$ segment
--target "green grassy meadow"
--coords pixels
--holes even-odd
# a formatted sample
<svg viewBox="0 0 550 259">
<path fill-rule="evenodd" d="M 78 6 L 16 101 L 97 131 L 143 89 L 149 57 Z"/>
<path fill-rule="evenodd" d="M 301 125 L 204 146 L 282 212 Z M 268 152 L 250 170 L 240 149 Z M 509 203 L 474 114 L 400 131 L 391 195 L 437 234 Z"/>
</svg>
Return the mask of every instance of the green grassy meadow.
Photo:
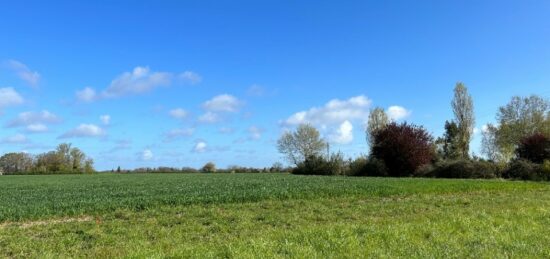
<svg viewBox="0 0 550 259">
<path fill-rule="evenodd" d="M 0 257 L 199 257 L 260 258 L 285 257 L 301 258 L 414 257 L 510 257 L 515 258 L 550 257 L 550 185 L 546 183 L 494 180 L 467 180 L 301 176 L 282 174 L 98 174 L 90 175 L 0 176 Z"/>
</svg>

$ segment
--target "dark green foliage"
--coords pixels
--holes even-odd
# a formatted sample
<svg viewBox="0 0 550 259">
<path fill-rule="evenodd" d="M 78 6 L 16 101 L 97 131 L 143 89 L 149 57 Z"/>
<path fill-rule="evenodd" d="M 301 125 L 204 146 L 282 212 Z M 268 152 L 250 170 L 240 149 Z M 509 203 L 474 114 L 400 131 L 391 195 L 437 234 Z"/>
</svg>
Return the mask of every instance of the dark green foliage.
<svg viewBox="0 0 550 259">
<path fill-rule="evenodd" d="M 546 160 L 550 160 L 550 139 L 544 135 L 539 133 L 536 133 L 532 135 L 522 138 L 516 150 L 516 154 L 519 158 L 523 159 L 528 160 L 534 163 L 541 164 Z"/>
<path fill-rule="evenodd" d="M 329 159 L 324 158 L 326 157 L 316 155 L 310 156 L 303 162 L 298 164 L 296 168 L 292 172 L 293 174 L 306 175 L 341 175 L 345 174 L 347 168 L 342 154 L 338 153 L 331 155 Z"/>
<path fill-rule="evenodd" d="M 544 173 L 542 166 L 534 163 L 530 161 L 522 159 L 517 159 L 510 163 L 508 168 L 504 174 L 504 177 L 507 178 L 519 180 L 530 180 L 537 181 L 550 180 L 547 174 Z"/>
<path fill-rule="evenodd" d="M 415 174 L 416 176 L 425 177 L 448 178 L 483 179 L 487 179 L 496 178 L 501 176 L 501 171 L 497 164 L 487 161 L 476 161 L 464 159 L 458 160 L 448 160 L 440 161 L 432 165 L 427 165 L 420 168 Z"/>
<path fill-rule="evenodd" d="M 388 169 L 388 176 L 392 176 L 396 177 L 403 176 L 411 176 L 420 167 L 433 161 L 435 157 L 433 146 L 433 138 L 423 127 L 405 123 L 399 124 L 393 122 L 383 129 L 376 132 L 373 137 L 373 146 L 371 152 L 371 156 L 384 162 Z"/>
<path fill-rule="evenodd" d="M 439 156 L 443 159 L 457 159 L 461 157 L 461 150 L 459 146 L 459 128 L 457 124 L 453 121 L 445 121 L 445 132 L 443 136 L 437 139 L 436 143 L 438 147 L 438 152 Z"/>
<path fill-rule="evenodd" d="M 374 158 L 367 159 L 369 158 L 360 157 L 350 163 L 349 167 L 349 171 L 348 175 L 355 176 L 371 176 L 382 177 L 388 175 L 388 170 L 384 162 L 378 159 Z"/>
</svg>

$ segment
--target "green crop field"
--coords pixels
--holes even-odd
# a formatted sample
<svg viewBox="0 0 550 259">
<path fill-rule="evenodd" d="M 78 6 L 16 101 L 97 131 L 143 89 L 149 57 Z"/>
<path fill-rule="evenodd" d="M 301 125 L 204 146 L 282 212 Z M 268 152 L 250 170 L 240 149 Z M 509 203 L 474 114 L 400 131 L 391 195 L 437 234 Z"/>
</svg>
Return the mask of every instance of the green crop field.
<svg viewBox="0 0 550 259">
<path fill-rule="evenodd" d="M 140 257 L 322 257 L 517 257 L 550 257 L 550 185 L 545 183 L 492 180 L 465 180 L 300 176 L 284 174 L 135 174 L 131 175 L 98 174 L 86 175 L 0 176 L 0 257 L 110 257 L 117 256 Z"/>
</svg>

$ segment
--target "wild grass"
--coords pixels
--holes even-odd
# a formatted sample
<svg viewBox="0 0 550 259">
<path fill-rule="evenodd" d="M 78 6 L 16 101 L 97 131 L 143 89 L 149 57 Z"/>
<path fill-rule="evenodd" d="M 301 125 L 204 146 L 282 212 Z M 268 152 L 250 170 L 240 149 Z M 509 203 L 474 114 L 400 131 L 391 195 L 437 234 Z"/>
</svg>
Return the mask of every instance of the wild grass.
<svg viewBox="0 0 550 259">
<path fill-rule="evenodd" d="M 526 182 L 460 180 L 428 179 L 331 177 L 315 176 L 300 176 L 284 174 L 134 174 L 130 175 L 118 174 L 98 174 L 94 175 L 52 175 L 30 176 L 0 176 L 0 222 L 45 218 L 52 216 L 98 215 L 119 209 L 127 209 L 137 211 L 164 206 L 219 203 L 249 202 L 266 200 L 306 199 L 344 197 L 382 197 L 428 193 L 445 193 L 493 190 L 497 191 L 546 188 L 547 184 Z"/>
<path fill-rule="evenodd" d="M 0 177 L 0 204 L 4 217 L 0 226 L 0 257 L 38 257 L 42 258 L 77 257 L 109 258 L 113 257 L 254 258 L 355 258 L 374 257 L 515 258 L 544 258 L 550 256 L 550 186 L 546 183 L 500 181 L 496 180 L 458 180 L 391 178 L 314 177 L 279 174 L 215 175 L 175 175 L 24 176 L 20 177 Z M 17 203 L 17 196 L 26 202 Z"/>
</svg>

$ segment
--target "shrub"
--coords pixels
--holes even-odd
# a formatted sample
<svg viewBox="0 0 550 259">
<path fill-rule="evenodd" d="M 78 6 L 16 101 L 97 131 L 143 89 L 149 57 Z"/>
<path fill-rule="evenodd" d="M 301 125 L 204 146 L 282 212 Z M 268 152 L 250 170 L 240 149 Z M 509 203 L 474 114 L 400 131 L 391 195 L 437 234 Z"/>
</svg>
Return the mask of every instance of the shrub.
<svg viewBox="0 0 550 259">
<path fill-rule="evenodd" d="M 359 157 L 354 160 L 350 160 L 348 170 L 346 174 L 352 176 L 366 176 L 365 171 L 365 167 L 366 165 L 369 161 L 367 157 L 362 156 L 360 157 Z"/>
<path fill-rule="evenodd" d="M 509 166 L 504 175 L 505 178 L 515 179 L 522 180 L 533 180 L 537 181 L 544 180 L 550 180 L 544 176 L 542 166 L 539 165 L 527 160 L 523 159 L 518 159 L 511 162 Z"/>
<path fill-rule="evenodd" d="M 531 161 L 532 163 L 542 164 L 544 160 L 550 159 L 550 139 L 539 133 L 537 133 L 530 136 L 525 137 L 521 139 L 519 144 L 516 150 L 516 154 L 519 158 Z"/>
<path fill-rule="evenodd" d="M 308 175 L 341 175 L 345 173 L 346 169 L 345 162 L 341 153 L 337 153 L 331 155 L 329 159 L 323 157 L 318 155 L 313 155 L 306 158 L 304 162 L 298 164 L 296 168 L 292 172 L 293 174 Z"/>
<path fill-rule="evenodd" d="M 212 173 L 216 172 L 216 167 L 214 163 L 210 162 L 206 163 L 201 169 L 202 172 L 208 173 Z"/>
<path fill-rule="evenodd" d="M 480 178 L 485 179 L 496 178 L 500 176 L 501 174 L 499 167 L 494 163 L 486 161 L 475 161 L 463 159 L 458 160 L 446 160 L 438 162 L 433 165 L 426 165 L 420 168 L 415 174 L 417 176 L 443 178 L 468 178 L 475 179 Z"/>
<path fill-rule="evenodd" d="M 387 176 L 388 172 L 387 168 L 384 162 L 378 159 L 373 158 L 369 159 L 365 157 L 360 157 L 350 163 L 349 167 L 349 171 L 348 175 L 357 176 Z"/>
<path fill-rule="evenodd" d="M 373 157 L 384 162 L 387 167 L 389 176 L 410 176 L 421 166 L 429 163 L 435 158 L 433 141 L 433 137 L 422 127 L 414 125 L 410 125 L 406 123 L 398 124 L 394 122 L 383 129 L 376 132 L 373 137 L 373 144 L 371 152 Z"/>
</svg>

